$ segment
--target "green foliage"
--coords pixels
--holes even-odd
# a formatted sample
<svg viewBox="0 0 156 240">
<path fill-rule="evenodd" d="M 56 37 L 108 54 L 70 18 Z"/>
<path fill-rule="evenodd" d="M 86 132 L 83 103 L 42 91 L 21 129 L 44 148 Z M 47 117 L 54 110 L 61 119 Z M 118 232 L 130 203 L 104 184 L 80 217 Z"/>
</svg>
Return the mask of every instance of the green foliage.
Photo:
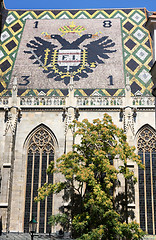
<svg viewBox="0 0 156 240">
<path fill-rule="evenodd" d="M 57 194 L 64 190 L 63 200 L 68 203 L 66 207 L 62 206 L 62 215 L 56 215 L 51 217 L 50 221 L 52 225 L 59 223 L 64 226 L 64 229 L 69 229 L 72 233 L 72 237 L 77 239 L 90 240 L 98 239 L 102 240 L 121 239 L 142 239 L 143 233 L 139 228 L 137 224 L 133 222 L 129 224 L 123 222 L 128 220 L 127 206 L 128 202 L 128 196 L 127 185 L 130 180 L 132 186 L 136 181 L 133 171 L 128 170 L 127 161 L 131 160 L 138 164 L 141 167 L 143 167 L 138 155 L 135 154 L 135 148 L 129 146 L 126 140 L 126 136 L 123 131 L 123 130 L 114 125 L 110 116 L 105 113 L 102 120 L 96 119 L 91 123 L 85 118 L 81 123 L 75 120 L 70 127 L 74 133 L 75 144 L 73 146 L 73 151 L 63 155 L 57 160 L 57 165 L 55 169 L 53 162 L 51 163 L 47 171 L 48 174 L 52 174 L 61 173 L 64 177 L 64 181 L 51 184 L 44 184 L 38 191 L 38 196 L 35 200 L 41 200 L 52 193 Z M 115 196 L 115 190 L 117 186 L 118 176 L 122 174 L 125 179 L 125 192 L 122 196 Z M 117 197 L 120 197 L 121 205 L 123 204 L 123 213 L 116 206 L 116 201 Z M 118 169 L 115 168 L 116 163 L 119 159 L 122 163 Z M 81 138 L 80 143 L 76 143 L 78 137 Z"/>
<path fill-rule="evenodd" d="M 143 239 L 143 238 L 145 234 L 139 227 L 139 226 L 136 222 L 132 222 L 128 224 L 124 223 L 121 225 L 122 239 L 125 240 L 136 240 Z"/>
<path fill-rule="evenodd" d="M 64 231 L 67 231 L 69 228 L 69 219 L 67 215 L 65 214 L 55 214 L 57 215 L 53 215 L 49 218 L 49 222 L 48 223 L 53 226 L 58 225 L 56 224 L 60 224 L 63 228 Z"/>
</svg>

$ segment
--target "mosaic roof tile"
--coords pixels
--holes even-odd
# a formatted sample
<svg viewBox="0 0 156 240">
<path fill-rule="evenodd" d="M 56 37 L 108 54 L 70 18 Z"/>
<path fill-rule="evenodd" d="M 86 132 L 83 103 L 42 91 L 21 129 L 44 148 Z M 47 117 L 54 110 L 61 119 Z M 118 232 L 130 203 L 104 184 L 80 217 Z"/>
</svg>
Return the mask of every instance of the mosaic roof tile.
<svg viewBox="0 0 156 240">
<path fill-rule="evenodd" d="M 129 21 L 127 22 L 126 23 L 123 27 L 127 29 L 129 31 L 134 28 L 134 25 L 130 22 Z"/>
<path fill-rule="evenodd" d="M 151 95 L 150 89 L 153 86 L 149 72 L 152 63 L 151 44 L 148 32 L 145 28 L 144 25 L 146 21 L 146 15 L 144 9 L 118 9 L 98 10 L 95 9 L 91 10 L 65 10 L 67 11 L 59 10 L 22 10 L 4 11 L 3 18 L 4 25 L 1 37 L 0 60 L 0 73 L 1 77 L 0 88 L 0 96 L 12 93 L 8 87 L 12 76 L 13 70 L 24 29 L 25 23 L 31 19 L 38 20 L 42 19 L 46 20 L 53 19 L 96 19 L 101 19 L 105 20 L 114 19 L 120 19 L 121 21 L 122 38 L 123 46 L 124 74 L 129 73 L 132 92 L 132 94 L 138 91 Z M 103 96 L 122 96 L 124 93 L 124 88 L 113 88 L 113 81 L 110 77 L 106 80 L 110 82 L 111 88 L 104 88 L 98 89 L 95 82 L 95 87 L 80 89 L 75 89 L 75 95 L 88 96 L 92 94 L 96 91 L 100 91 Z M 68 88 L 46 90 L 42 88 L 46 95 L 50 95 L 57 94 L 61 96 L 68 96 Z M 24 96 L 32 94 L 31 89 L 20 89 L 20 84 L 19 87 L 18 94 Z M 38 94 L 42 89 L 38 89 L 37 91 L 33 91 L 34 94 Z M 95 63 L 90 65 L 95 67 Z"/>
<path fill-rule="evenodd" d="M 135 69 L 140 65 L 133 59 L 131 59 L 127 64 L 127 65 L 129 68 L 130 69 L 133 71 L 137 70 Z"/>
<path fill-rule="evenodd" d="M 131 90 L 134 95 L 139 89 L 140 92 L 141 88 L 136 82 L 133 82 L 131 85 Z"/>
<path fill-rule="evenodd" d="M 131 51 L 136 45 L 136 44 L 133 40 L 129 39 L 125 44 Z"/>
</svg>

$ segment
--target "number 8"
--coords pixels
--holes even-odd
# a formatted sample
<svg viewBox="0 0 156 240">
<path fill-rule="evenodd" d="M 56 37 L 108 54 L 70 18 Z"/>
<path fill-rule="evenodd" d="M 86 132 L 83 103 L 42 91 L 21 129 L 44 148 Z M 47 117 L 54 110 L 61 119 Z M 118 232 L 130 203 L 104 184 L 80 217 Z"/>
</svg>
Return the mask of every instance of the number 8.
<svg viewBox="0 0 156 240">
<path fill-rule="evenodd" d="M 105 20 L 103 23 L 103 27 L 108 28 L 112 26 L 112 22 L 109 20 Z"/>
</svg>

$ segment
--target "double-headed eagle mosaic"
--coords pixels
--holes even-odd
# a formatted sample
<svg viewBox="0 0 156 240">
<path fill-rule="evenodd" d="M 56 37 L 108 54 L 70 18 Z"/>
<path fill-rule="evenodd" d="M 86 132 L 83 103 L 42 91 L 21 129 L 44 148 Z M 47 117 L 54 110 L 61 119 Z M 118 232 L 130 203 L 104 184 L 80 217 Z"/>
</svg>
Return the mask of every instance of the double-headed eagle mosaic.
<svg viewBox="0 0 156 240">
<path fill-rule="evenodd" d="M 98 65 L 99 64 L 105 64 L 104 60 L 110 58 L 109 54 L 117 51 L 111 48 L 115 46 L 115 43 L 107 36 L 99 37 L 99 34 L 87 34 L 81 35 L 80 33 L 85 29 L 80 26 L 71 25 L 60 28 L 59 27 L 59 31 L 63 32 L 63 35 L 54 34 L 50 35 L 44 32 L 44 38 L 36 37 L 27 44 L 28 49 L 23 52 L 30 55 L 30 59 L 35 60 L 33 64 L 36 64 L 43 69 L 43 73 L 45 73 L 48 78 L 52 78 L 56 81 L 62 81 L 62 79 L 67 86 L 70 81 L 70 77 L 72 76 L 74 81 L 78 81 L 82 78 L 87 78 L 89 74 L 91 74 Z M 69 32 L 78 33 L 79 37 L 75 41 L 71 42 L 67 41 L 63 36 Z M 84 40 L 90 40 L 89 43 L 83 45 Z M 59 44 L 56 46 L 56 39 Z M 54 42 L 54 38 L 55 40 L 55 45 Z"/>
</svg>

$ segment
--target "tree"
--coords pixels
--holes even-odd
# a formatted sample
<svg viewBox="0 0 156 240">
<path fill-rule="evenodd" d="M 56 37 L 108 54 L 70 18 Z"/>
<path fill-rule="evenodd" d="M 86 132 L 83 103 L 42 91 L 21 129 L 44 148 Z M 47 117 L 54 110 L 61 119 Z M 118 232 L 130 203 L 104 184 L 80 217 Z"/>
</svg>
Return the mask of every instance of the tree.
<svg viewBox="0 0 156 240">
<path fill-rule="evenodd" d="M 72 237 L 78 239 L 91 240 L 98 239 L 102 240 L 121 239 L 142 239 L 143 233 L 139 228 L 139 226 L 134 222 L 128 224 L 128 215 L 126 206 L 123 216 L 116 207 L 115 200 L 115 191 L 117 187 L 118 175 L 123 175 L 126 183 L 130 180 L 135 184 L 136 179 L 132 170 L 131 172 L 127 166 L 127 161 L 131 160 L 137 163 L 139 167 L 143 167 L 138 155 L 135 154 L 135 148 L 129 146 L 126 140 L 126 136 L 123 130 L 114 125 L 111 118 L 108 114 L 104 114 L 103 120 L 95 119 L 91 124 L 86 118 L 81 122 L 74 120 L 73 123 L 70 127 L 74 130 L 74 135 L 75 143 L 79 137 L 80 142 L 73 145 L 73 151 L 63 155 L 58 159 L 56 169 L 52 161 L 47 171 L 48 174 L 61 173 L 64 177 L 64 181 L 51 184 L 44 184 L 38 191 L 38 196 L 36 200 L 40 201 L 50 194 L 56 194 L 63 191 L 63 198 L 67 205 L 60 208 L 61 214 L 52 216 L 50 220 L 51 224 L 61 223 L 65 230 L 69 229 L 72 233 Z M 122 163 L 117 170 L 113 163 L 118 160 L 122 161 Z M 128 201 L 126 192 L 125 201 L 127 205 Z"/>
</svg>

